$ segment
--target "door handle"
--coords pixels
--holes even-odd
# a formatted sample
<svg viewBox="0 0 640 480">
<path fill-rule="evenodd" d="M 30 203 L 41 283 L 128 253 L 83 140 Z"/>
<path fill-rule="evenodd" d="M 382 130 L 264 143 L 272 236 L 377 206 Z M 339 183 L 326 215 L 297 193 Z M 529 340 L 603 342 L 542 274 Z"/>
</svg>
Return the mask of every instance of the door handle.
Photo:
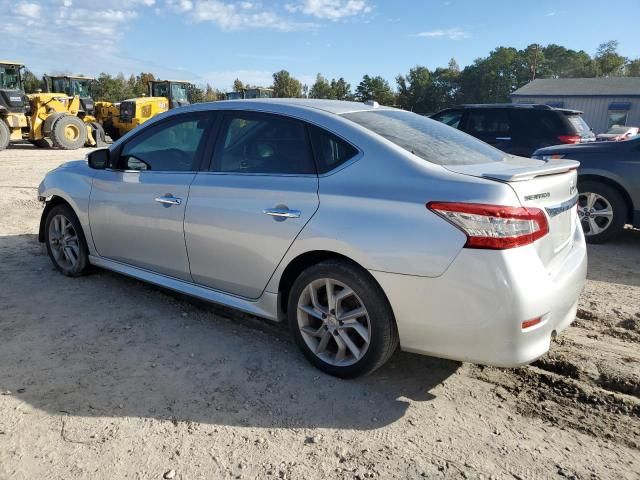
<svg viewBox="0 0 640 480">
<path fill-rule="evenodd" d="M 162 204 L 166 206 L 176 205 L 180 205 L 183 199 L 175 197 L 171 195 L 166 195 L 164 196 L 155 198 L 155 201 Z"/>
<path fill-rule="evenodd" d="M 264 214 L 275 217 L 282 218 L 299 218 L 302 213 L 298 210 L 291 210 L 287 208 L 281 208 L 275 207 L 277 208 L 265 209 L 263 212 Z"/>
<path fill-rule="evenodd" d="M 511 137 L 496 137 L 496 140 L 505 141 L 510 141 L 511 139 Z"/>
</svg>

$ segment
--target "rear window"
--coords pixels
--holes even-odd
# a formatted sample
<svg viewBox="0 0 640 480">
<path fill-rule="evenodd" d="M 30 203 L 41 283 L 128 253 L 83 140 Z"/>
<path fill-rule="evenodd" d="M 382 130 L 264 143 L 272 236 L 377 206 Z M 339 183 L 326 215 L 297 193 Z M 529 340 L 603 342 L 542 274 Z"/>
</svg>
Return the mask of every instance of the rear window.
<svg viewBox="0 0 640 480">
<path fill-rule="evenodd" d="M 567 117 L 570 122 L 576 129 L 580 134 L 589 133 L 591 129 L 584 119 L 583 119 L 581 115 L 577 115 L 573 114 L 574 115 L 567 115 Z"/>
<path fill-rule="evenodd" d="M 343 114 L 344 117 L 368 129 L 421 158 L 432 163 L 442 165 L 459 165 L 478 164 L 502 161 L 505 154 L 473 137 L 441 123 L 413 113 L 397 110 L 381 110 L 357 112 Z"/>
</svg>

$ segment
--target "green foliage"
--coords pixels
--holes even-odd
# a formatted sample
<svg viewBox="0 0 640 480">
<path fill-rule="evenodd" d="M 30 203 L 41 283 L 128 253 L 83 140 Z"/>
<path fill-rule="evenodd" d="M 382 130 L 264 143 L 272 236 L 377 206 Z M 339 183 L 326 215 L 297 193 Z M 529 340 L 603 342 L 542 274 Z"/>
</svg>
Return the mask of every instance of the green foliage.
<svg viewBox="0 0 640 480">
<path fill-rule="evenodd" d="M 395 102 L 395 95 L 387 81 L 380 76 L 372 77 L 368 75 L 364 75 L 362 80 L 356 88 L 356 100 L 364 102 L 364 101 L 373 100 L 382 105 L 393 105 Z"/>
<path fill-rule="evenodd" d="M 331 85 L 328 80 L 319 73 L 318 72 L 315 83 L 311 87 L 307 95 L 311 98 L 320 99 L 336 99 L 335 93 Z"/>
<path fill-rule="evenodd" d="M 29 69 L 25 69 L 22 75 L 23 85 L 25 93 L 36 93 L 38 89 L 44 91 L 45 87 L 42 80 L 38 79 Z"/>
<path fill-rule="evenodd" d="M 233 91 L 236 92 L 242 92 L 245 87 L 245 86 L 242 81 L 239 80 L 241 79 L 236 78 L 233 83 Z"/>
<path fill-rule="evenodd" d="M 609 41 L 599 45 L 594 59 L 597 67 L 597 71 L 600 76 L 620 76 L 624 74 L 624 67 L 627 62 L 627 59 L 617 53 L 618 41 Z"/>
<path fill-rule="evenodd" d="M 640 77 L 640 58 L 637 58 L 637 59 L 629 61 L 625 68 L 626 72 L 626 75 L 632 77 Z"/>
<path fill-rule="evenodd" d="M 300 81 L 291 76 L 289 72 L 285 70 L 282 70 L 273 74 L 273 86 L 272 86 L 274 97 L 279 98 L 302 98 L 302 85 Z"/>
</svg>

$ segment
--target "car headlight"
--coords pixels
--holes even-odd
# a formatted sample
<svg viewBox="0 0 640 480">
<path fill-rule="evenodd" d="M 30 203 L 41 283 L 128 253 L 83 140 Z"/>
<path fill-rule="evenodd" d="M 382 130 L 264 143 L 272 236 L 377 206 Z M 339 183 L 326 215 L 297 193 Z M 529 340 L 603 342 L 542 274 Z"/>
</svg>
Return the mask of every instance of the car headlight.
<svg viewBox="0 0 640 480">
<path fill-rule="evenodd" d="M 552 154 L 548 155 L 533 155 L 533 159 L 543 160 L 545 161 L 563 159 L 567 155 L 563 154 Z"/>
</svg>

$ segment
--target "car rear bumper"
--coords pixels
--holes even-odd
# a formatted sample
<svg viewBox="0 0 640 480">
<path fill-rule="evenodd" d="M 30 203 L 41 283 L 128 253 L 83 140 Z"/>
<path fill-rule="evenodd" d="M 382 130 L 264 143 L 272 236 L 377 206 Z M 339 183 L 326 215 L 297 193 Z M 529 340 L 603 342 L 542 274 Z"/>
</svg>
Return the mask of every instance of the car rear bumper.
<svg viewBox="0 0 640 480">
<path fill-rule="evenodd" d="M 463 249 L 445 273 L 436 279 L 371 271 L 390 299 L 398 326 L 401 348 L 406 351 L 476 363 L 507 367 L 512 367 L 530 363 L 548 351 L 552 334 L 568 327 L 575 317 L 578 297 L 584 285 L 587 267 L 586 246 L 580 226 L 575 229 L 573 244 L 552 269 L 545 268 L 532 245 L 502 251 Z M 542 322 L 523 330 L 522 322 L 542 316 Z"/>
</svg>

